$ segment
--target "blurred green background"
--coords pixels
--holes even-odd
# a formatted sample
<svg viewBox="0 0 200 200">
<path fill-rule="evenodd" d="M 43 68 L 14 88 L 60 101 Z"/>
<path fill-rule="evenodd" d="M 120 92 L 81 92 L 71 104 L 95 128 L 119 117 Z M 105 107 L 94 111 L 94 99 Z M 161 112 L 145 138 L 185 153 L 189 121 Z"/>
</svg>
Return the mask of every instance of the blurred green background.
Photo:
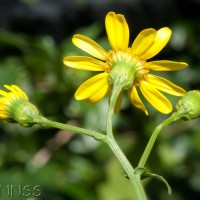
<svg viewBox="0 0 200 200">
<path fill-rule="evenodd" d="M 171 40 L 161 53 L 152 59 L 163 59 L 188 62 L 190 67 L 181 71 L 161 73 L 161 76 L 169 79 L 187 90 L 200 89 L 200 39 L 199 35 L 200 29 L 200 0 L 55 0 L 0 0 L 0 86 L 2 90 L 4 84 L 17 84 L 29 95 L 30 101 L 37 105 L 43 115 L 49 118 L 60 122 L 67 123 L 95 130 L 104 131 L 108 97 L 96 104 L 75 101 L 73 95 L 78 86 L 94 73 L 70 69 L 63 65 L 62 61 L 65 56 L 72 55 L 87 55 L 72 44 L 71 39 L 73 34 L 80 33 L 92 38 L 105 48 L 110 49 L 106 36 L 104 24 L 105 15 L 111 10 L 125 15 L 130 28 L 131 42 L 141 30 L 151 27 L 157 29 L 166 26 L 171 28 L 173 32 Z M 31 128 L 23 128 L 18 125 L 0 123 L 0 199 L 57 200 L 133 200 L 134 195 L 129 182 L 124 176 L 122 169 L 107 146 L 90 138 L 51 128 L 43 128 L 35 125 Z M 144 181 L 149 200 L 195 200 L 200 198 L 200 131 L 199 118 L 190 122 L 180 121 L 166 128 L 159 137 L 154 149 L 148 161 L 147 168 L 152 172 L 164 176 L 172 187 L 173 195 L 168 196 L 165 186 L 157 180 L 149 180 Z M 149 116 L 145 116 L 141 111 L 132 106 L 125 95 L 120 113 L 114 119 L 114 127 L 117 140 L 132 164 L 136 166 L 139 159 L 150 136 L 155 127 L 167 117 L 154 109 L 144 100 L 149 112 Z M 168 95 L 174 106 L 179 98 Z"/>
</svg>

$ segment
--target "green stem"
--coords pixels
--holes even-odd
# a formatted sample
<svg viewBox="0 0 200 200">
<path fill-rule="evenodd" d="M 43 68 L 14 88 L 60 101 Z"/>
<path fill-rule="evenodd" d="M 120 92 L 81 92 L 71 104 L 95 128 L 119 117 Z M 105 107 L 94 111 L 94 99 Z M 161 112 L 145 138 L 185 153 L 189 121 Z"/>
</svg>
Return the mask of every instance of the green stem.
<svg viewBox="0 0 200 200">
<path fill-rule="evenodd" d="M 112 93 L 110 98 L 108 111 L 107 116 L 107 135 L 111 137 L 113 137 L 112 123 L 112 119 L 114 112 L 115 106 L 119 95 L 122 90 L 122 87 L 121 89 L 120 85 L 117 84 L 117 81 L 116 84 L 113 84 Z"/>
<path fill-rule="evenodd" d="M 83 134 L 92 137 L 97 140 L 107 143 L 122 166 L 130 180 L 133 186 L 134 191 L 136 195 L 136 200 L 147 200 L 147 199 L 139 174 L 135 173 L 135 171 L 126 157 L 116 142 L 113 136 L 112 125 L 112 119 L 117 99 L 123 87 L 122 87 L 115 82 L 115 84 L 113 84 L 113 88 L 111 96 L 110 101 L 107 117 L 107 135 L 93 131 L 82 128 L 77 127 L 70 125 L 64 124 L 50 120 L 46 119 L 45 117 L 39 116 L 33 119 L 33 123 L 39 124 L 43 126 L 52 127 L 60 129 L 74 132 L 79 134 Z"/>
<path fill-rule="evenodd" d="M 136 200 L 147 200 L 147 198 L 141 181 L 140 176 L 141 175 L 136 174 L 134 169 L 122 151 L 116 142 L 113 135 L 112 126 L 112 119 L 117 100 L 123 87 L 119 84 L 120 80 L 116 80 L 113 84 L 112 93 L 110 99 L 109 107 L 107 117 L 107 139 L 106 141 L 109 146 L 120 163 L 131 182 L 136 196 Z"/>
<path fill-rule="evenodd" d="M 39 124 L 43 126 L 53 127 L 56 128 L 69 131 L 80 134 L 82 134 L 92 137 L 97 140 L 102 141 L 106 141 L 106 135 L 105 135 L 101 133 L 97 133 L 99 132 L 89 130 L 66 124 L 64 124 L 50 120 L 49 120 L 46 118 L 41 116 L 37 118 L 35 118 L 34 123 Z"/>
<path fill-rule="evenodd" d="M 136 197 L 136 199 L 134 200 L 147 200 L 147 199 L 142 183 L 139 175 L 134 173 L 135 172 L 132 166 L 120 148 L 114 139 L 115 138 L 110 138 L 108 137 L 107 143 L 122 166 L 128 177 L 132 184 Z"/>
<path fill-rule="evenodd" d="M 174 112 L 176 113 L 173 113 L 170 117 L 165 120 L 160 124 L 158 125 L 151 136 L 151 137 L 147 145 L 139 162 L 138 166 L 139 168 L 143 168 L 144 167 L 149 156 L 151 152 L 157 138 L 162 129 L 172 123 L 180 119 L 180 113 L 178 112 Z"/>
</svg>

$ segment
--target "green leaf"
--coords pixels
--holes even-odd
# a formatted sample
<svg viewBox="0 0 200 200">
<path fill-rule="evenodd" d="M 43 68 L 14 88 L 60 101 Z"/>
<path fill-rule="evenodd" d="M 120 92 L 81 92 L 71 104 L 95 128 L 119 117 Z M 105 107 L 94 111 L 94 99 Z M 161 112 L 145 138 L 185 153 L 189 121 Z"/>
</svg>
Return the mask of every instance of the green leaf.
<svg viewBox="0 0 200 200">
<path fill-rule="evenodd" d="M 170 186 L 164 177 L 161 176 L 153 173 L 147 172 L 145 168 L 136 168 L 135 171 L 135 173 L 139 175 L 141 178 L 142 179 L 144 179 L 150 177 L 155 178 L 159 180 L 164 183 L 167 188 L 168 192 L 169 196 L 170 195 L 172 194 L 172 190 Z"/>
</svg>

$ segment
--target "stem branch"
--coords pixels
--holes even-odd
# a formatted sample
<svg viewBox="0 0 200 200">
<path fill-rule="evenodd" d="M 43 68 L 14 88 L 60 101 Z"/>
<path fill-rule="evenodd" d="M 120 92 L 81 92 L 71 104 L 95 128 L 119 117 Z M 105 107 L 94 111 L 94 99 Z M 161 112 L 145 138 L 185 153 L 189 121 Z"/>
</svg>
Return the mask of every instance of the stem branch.
<svg viewBox="0 0 200 200">
<path fill-rule="evenodd" d="M 144 167 L 149 156 L 151 152 L 157 138 L 162 129 L 172 123 L 180 119 L 180 113 L 176 112 L 174 113 L 170 116 L 170 117 L 165 120 L 160 124 L 158 125 L 151 136 L 149 141 L 147 145 L 139 162 L 138 167 L 144 168 L 142 167 Z"/>
<path fill-rule="evenodd" d="M 95 140 L 104 141 L 106 140 L 106 135 L 105 135 L 101 133 L 97 133 L 99 132 L 89 130 L 66 124 L 64 124 L 50 120 L 48 120 L 48 119 L 41 116 L 42 117 L 36 118 L 34 122 L 43 126 L 53 127 L 56 128 L 69 131 L 80 134 L 83 134 L 94 138 Z"/>
</svg>

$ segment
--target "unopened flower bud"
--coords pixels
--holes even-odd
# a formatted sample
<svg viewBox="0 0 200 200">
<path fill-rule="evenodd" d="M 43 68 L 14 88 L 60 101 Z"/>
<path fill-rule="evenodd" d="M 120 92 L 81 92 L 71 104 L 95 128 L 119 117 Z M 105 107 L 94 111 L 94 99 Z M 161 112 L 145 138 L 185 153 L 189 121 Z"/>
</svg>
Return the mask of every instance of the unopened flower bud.
<svg viewBox="0 0 200 200">
<path fill-rule="evenodd" d="M 2 90 L 0 90 L 0 95 L 2 96 L 0 99 L 0 119 L 6 122 L 10 122 L 19 123 L 21 126 L 28 127 L 32 126 L 34 123 L 34 119 L 40 116 L 37 107 L 30 103 L 27 96 L 18 86 L 14 85 L 8 86 L 9 85 L 4 85 L 5 88 L 9 90 L 9 92 L 6 92 Z"/>
<path fill-rule="evenodd" d="M 179 112 L 181 114 L 181 118 L 185 120 L 191 120 L 200 117 L 200 91 L 196 90 L 192 90 L 194 91 L 190 91 L 184 96 L 179 100 L 176 106 L 177 112 Z"/>
</svg>

